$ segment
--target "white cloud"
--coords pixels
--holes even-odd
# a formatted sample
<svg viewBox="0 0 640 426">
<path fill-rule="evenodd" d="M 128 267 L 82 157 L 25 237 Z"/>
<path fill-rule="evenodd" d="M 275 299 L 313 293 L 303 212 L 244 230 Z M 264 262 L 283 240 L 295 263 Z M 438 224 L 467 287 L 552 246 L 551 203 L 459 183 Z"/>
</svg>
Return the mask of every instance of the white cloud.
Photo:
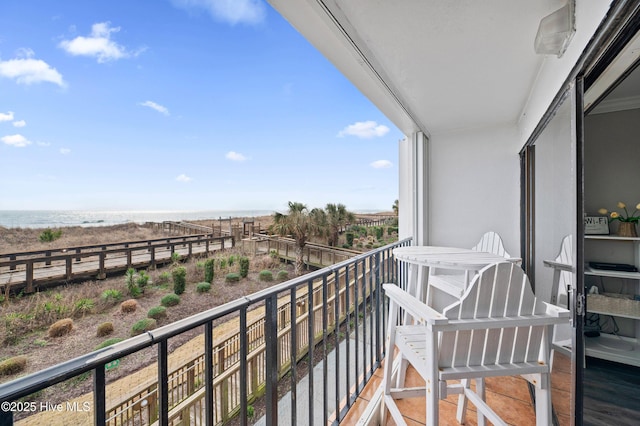
<svg viewBox="0 0 640 426">
<path fill-rule="evenodd" d="M 378 160 L 371 163 L 370 162 L 370 166 L 376 169 L 381 169 L 390 168 L 392 167 L 392 163 L 390 161 L 386 160 Z"/>
<path fill-rule="evenodd" d="M 110 27 L 110 22 L 94 23 L 92 27 L 91 35 L 87 37 L 79 36 L 71 40 L 64 40 L 60 42 L 58 46 L 70 54 L 76 56 L 83 56 L 96 57 L 98 62 L 102 63 L 127 57 L 136 56 L 144 49 L 133 52 L 128 50 L 111 39 L 111 34 L 120 31 L 120 27 Z"/>
<path fill-rule="evenodd" d="M 239 23 L 246 24 L 257 24 L 263 22 L 266 17 L 266 9 L 263 3 L 259 0 L 173 0 L 174 5 L 186 10 L 201 9 L 207 10 L 214 19 L 234 25 Z"/>
<path fill-rule="evenodd" d="M 29 85 L 34 83 L 49 82 L 56 84 L 62 87 L 66 85 L 61 74 L 44 61 L 31 58 L 19 58 L 5 61 L 0 61 L 0 76 L 15 79 L 18 84 L 22 84 Z"/>
<path fill-rule="evenodd" d="M 39 146 L 47 147 L 51 145 L 51 143 L 47 142 L 41 142 L 37 141 L 36 144 Z"/>
<path fill-rule="evenodd" d="M 181 182 L 188 182 L 192 181 L 192 178 L 184 174 L 180 174 L 182 175 L 177 176 L 176 181 Z"/>
<path fill-rule="evenodd" d="M 165 107 L 152 101 L 147 101 L 139 103 L 139 105 L 151 108 L 167 116 L 169 116 L 170 115 L 169 110 Z"/>
<path fill-rule="evenodd" d="M 227 153 L 225 157 L 230 160 L 235 161 L 241 162 L 246 160 L 247 158 L 243 155 L 239 153 L 232 151 L 231 151 Z"/>
<path fill-rule="evenodd" d="M 20 121 L 15 121 L 12 123 L 14 127 L 19 127 L 19 128 L 27 126 L 26 125 L 26 121 L 24 120 L 18 120 Z"/>
<path fill-rule="evenodd" d="M 65 155 L 67 155 L 71 153 L 71 150 L 67 148 L 62 148 L 59 150 L 60 154 Z"/>
<path fill-rule="evenodd" d="M 6 113 L 0 113 L 0 122 L 5 121 L 12 121 L 14 118 L 14 113 L 11 111 L 10 111 Z"/>
<path fill-rule="evenodd" d="M 14 134 L 16 135 L 8 135 L 1 138 L 0 139 L 2 142 L 8 145 L 18 147 L 25 147 L 31 144 L 31 141 L 28 140 L 23 136 L 19 134 Z"/>
<path fill-rule="evenodd" d="M 384 125 L 379 125 L 374 121 L 366 121 L 364 122 L 357 122 L 346 127 L 338 133 L 338 137 L 343 137 L 348 135 L 355 136 L 362 139 L 369 139 L 375 137 L 381 137 L 388 133 L 390 129 Z"/>
</svg>

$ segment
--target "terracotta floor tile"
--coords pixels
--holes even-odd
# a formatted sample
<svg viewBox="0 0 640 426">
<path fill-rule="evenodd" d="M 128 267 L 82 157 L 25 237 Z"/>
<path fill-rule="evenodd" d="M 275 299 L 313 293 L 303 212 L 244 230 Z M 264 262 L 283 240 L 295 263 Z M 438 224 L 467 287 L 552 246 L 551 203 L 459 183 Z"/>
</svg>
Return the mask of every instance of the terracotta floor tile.
<svg viewBox="0 0 640 426">
<path fill-rule="evenodd" d="M 571 424 L 570 417 L 568 416 L 558 414 L 557 416 L 558 420 L 560 426 L 570 426 Z"/>
<path fill-rule="evenodd" d="M 520 426 L 535 425 L 535 412 L 531 403 L 521 401 L 517 399 L 507 397 L 491 392 L 487 392 L 487 402 L 492 409 L 507 423 Z"/>
<path fill-rule="evenodd" d="M 562 415 L 570 418 L 571 408 L 571 393 L 568 391 L 564 391 L 556 389 L 552 389 L 552 401 L 553 407 L 556 412 L 559 416 Z"/>
<path fill-rule="evenodd" d="M 551 374 L 551 385 L 552 389 L 556 389 L 564 391 L 570 391 L 572 387 L 572 382 L 570 374 L 561 373 L 554 370 Z"/>
<path fill-rule="evenodd" d="M 505 395 L 511 398 L 517 399 L 521 401 L 529 403 L 531 398 L 528 388 L 528 382 L 520 376 L 509 376 L 507 377 L 491 377 L 486 379 L 485 382 L 487 391 L 493 392 L 497 394 Z"/>
<path fill-rule="evenodd" d="M 369 401 L 361 398 L 357 398 L 355 402 L 351 407 L 345 418 L 340 422 L 345 425 L 356 424 L 361 415 L 364 413 L 367 408 Z"/>
<path fill-rule="evenodd" d="M 567 356 L 560 353 L 554 350 L 553 371 L 558 371 L 570 374 L 572 370 L 571 365 L 571 359 Z"/>
</svg>

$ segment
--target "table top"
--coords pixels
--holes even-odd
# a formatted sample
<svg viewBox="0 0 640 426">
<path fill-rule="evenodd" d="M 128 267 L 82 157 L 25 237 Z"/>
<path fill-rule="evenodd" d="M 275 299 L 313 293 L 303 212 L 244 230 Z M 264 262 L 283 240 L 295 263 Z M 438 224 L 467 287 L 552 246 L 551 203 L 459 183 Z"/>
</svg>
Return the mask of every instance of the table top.
<svg viewBox="0 0 640 426">
<path fill-rule="evenodd" d="M 393 253 L 396 259 L 421 266 L 436 267 L 446 269 L 471 270 L 479 270 L 490 264 L 507 261 L 504 257 L 492 253 L 475 251 L 470 249 L 450 247 L 428 246 L 408 246 L 394 249 Z"/>
</svg>

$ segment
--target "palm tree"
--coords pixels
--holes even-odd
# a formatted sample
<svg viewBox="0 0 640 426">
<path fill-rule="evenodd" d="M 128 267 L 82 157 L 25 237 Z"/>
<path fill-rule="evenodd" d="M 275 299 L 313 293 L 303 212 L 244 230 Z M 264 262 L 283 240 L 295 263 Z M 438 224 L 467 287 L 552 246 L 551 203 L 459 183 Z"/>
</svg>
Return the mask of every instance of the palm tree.
<svg viewBox="0 0 640 426">
<path fill-rule="evenodd" d="M 399 210 L 399 201 L 400 200 L 396 199 L 392 207 L 395 214 L 397 217 Z"/>
<path fill-rule="evenodd" d="M 311 236 L 322 235 L 322 229 L 319 223 L 319 216 L 318 209 L 309 210 L 303 203 L 289 201 L 288 206 L 288 210 L 287 214 L 279 213 L 274 213 L 274 222 L 272 226 L 272 231 L 277 234 L 283 236 L 291 236 L 294 240 L 296 244 L 295 254 L 296 258 L 294 266 L 296 275 L 299 275 L 304 267 L 303 254 L 303 250 L 307 242 Z"/>
<path fill-rule="evenodd" d="M 347 225 L 355 221 L 355 215 L 347 210 L 345 205 L 341 204 L 327 204 L 324 211 L 326 220 L 325 224 L 329 240 L 329 246 L 337 246 L 339 237 L 340 230 L 344 228 Z"/>
</svg>

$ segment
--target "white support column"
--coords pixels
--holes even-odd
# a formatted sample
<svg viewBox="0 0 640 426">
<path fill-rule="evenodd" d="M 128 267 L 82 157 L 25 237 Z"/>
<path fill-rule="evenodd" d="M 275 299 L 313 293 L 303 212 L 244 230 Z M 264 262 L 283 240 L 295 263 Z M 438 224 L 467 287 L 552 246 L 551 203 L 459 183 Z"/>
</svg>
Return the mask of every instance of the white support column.
<svg viewBox="0 0 640 426">
<path fill-rule="evenodd" d="M 429 238 L 428 225 L 429 227 L 428 178 L 429 174 L 428 139 L 422 132 L 415 132 L 399 142 L 399 180 L 400 184 L 399 193 L 399 230 L 400 238 L 413 237 L 414 245 L 427 245 Z"/>
</svg>

